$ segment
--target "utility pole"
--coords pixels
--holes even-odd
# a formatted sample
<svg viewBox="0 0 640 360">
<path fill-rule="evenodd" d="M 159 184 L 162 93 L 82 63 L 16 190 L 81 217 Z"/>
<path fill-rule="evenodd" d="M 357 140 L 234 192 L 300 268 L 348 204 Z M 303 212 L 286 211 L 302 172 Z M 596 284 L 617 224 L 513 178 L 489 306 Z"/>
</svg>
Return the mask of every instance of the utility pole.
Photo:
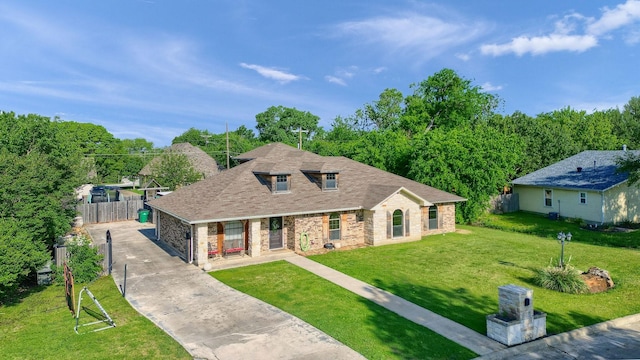
<svg viewBox="0 0 640 360">
<path fill-rule="evenodd" d="M 296 131 L 298 132 L 299 136 L 299 138 L 298 149 L 302 150 L 302 133 L 309 133 L 309 130 L 302 130 L 302 129 L 300 126 Z"/>
<path fill-rule="evenodd" d="M 204 138 L 205 140 L 205 147 L 208 147 L 209 139 L 209 138 L 213 136 L 214 135 L 208 134 L 201 134 L 200 136 Z"/>
<path fill-rule="evenodd" d="M 229 137 L 228 124 L 227 122 L 225 123 L 226 127 L 226 165 L 227 171 L 230 167 L 230 160 L 229 141 Z"/>
</svg>

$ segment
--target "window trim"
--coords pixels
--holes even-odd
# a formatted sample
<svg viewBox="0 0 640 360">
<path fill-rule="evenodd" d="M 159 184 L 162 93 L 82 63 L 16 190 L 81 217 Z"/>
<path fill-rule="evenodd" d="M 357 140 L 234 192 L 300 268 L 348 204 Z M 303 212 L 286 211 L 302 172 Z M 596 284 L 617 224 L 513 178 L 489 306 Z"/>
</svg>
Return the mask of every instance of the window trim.
<svg viewBox="0 0 640 360">
<path fill-rule="evenodd" d="M 329 240 L 332 241 L 337 241 L 341 240 L 341 218 L 340 214 L 336 213 L 331 213 L 329 216 Z M 336 224 L 337 224 L 337 228 L 333 228 L 331 227 Z M 337 232 L 337 236 L 335 235 Z"/>
<path fill-rule="evenodd" d="M 236 248 L 244 248 L 244 224 L 240 221 L 230 221 L 224 224 L 224 246 L 226 250 L 227 244 L 230 243 L 233 245 L 236 245 L 238 242 L 238 246 L 230 246 Z M 232 233 L 230 233 L 230 230 L 235 231 Z"/>
<path fill-rule="evenodd" d="M 290 190 L 290 180 L 289 175 L 285 174 L 278 174 L 280 175 L 275 175 L 275 184 L 274 189 L 275 189 L 274 193 L 282 193 L 289 192 Z M 281 185 L 284 184 L 285 189 L 281 189 L 280 190 L 279 185 Z M 283 177 L 285 181 L 280 181 Z"/>
<path fill-rule="evenodd" d="M 404 220 L 405 215 L 404 213 L 401 209 L 397 209 L 393 211 L 392 216 L 392 238 L 399 238 L 404 236 L 404 225 L 405 227 Z M 399 219 L 398 224 L 396 224 L 396 219 Z M 399 229 L 398 234 L 396 234 L 396 233 L 398 229 Z"/>
<path fill-rule="evenodd" d="M 579 192 L 578 193 L 578 198 L 579 204 L 583 205 L 587 205 L 587 192 L 581 192 L 583 191 Z"/>
<path fill-rule="evenodd" d="M 322 175 L 323 185 L 323 190 L 337 190 L 338 188 L 338 178 L 337 173 L 327 173 Z M 330 180 L 333 185 L 333 187 L 329 187 L 328 185 L 330 182 Z M 333 179 L 329 179 L 329 175 L 333 177 Z"/>
<path fill-rule="evenodd" d="M 544 198 L 544 207 L 553 207 L 553 190 L 551 189 L 544 189 L 543 194 Z M 549 204 L 547 204 L 547 200 L 549 200 Z M 547 194 L 549 194 L 549 197 L 547 197 Z"/>
</svg>

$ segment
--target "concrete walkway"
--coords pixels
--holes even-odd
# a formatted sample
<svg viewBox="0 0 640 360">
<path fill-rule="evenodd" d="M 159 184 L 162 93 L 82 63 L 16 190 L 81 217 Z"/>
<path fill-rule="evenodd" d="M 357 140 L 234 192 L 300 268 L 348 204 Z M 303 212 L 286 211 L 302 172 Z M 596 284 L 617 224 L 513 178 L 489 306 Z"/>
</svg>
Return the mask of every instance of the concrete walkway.
<svg viewBox="0 0 640 360">
<path fill-rule="evenodd" d="M 505 346 L 464 326 L 432 312 L 393 294 L 356 279 L 323 265 L 301 256 L 285 258 L 285 260 L 332 282 L 346 289 L 394 312 L 403 317 L 427 328 L 471 350 L 480 355 L 490 354 L 506 348 Z"/>
<path fill-rule="evenodd" d="M 205 359 L 363 359 L 361 355 L 305 322 L 261 301 L 228 287 L 193 265 L 185 263 L 175 252 L 154 241 L 154 230 L 151 225 L 130 221 L 107 224 L 86 225 L 95 242 L 104 242 L 107 229 L 112 234 L 114 264 L 112 274 L 117 286 L 124 286 L 124 266 L 127 265 L 126 298 L 132 306 L 179 342 L 194 358 Z"/>
<path fill-rule="evenodd" d="M 640 359 L 640 314 L 632 315 L 560 334 L 547 337 L 531 342 L 509 348 L 485 336 L 390 293 L 380 289 L 301 256 L 286 257 L 285 260 L 332 282 L 348 290 L 372 301 L 465 347 L 481 355 L 477 360 L 497 360 L 501 359 L 520 360 L 530 360 L 541 359 L 550 360 L 605 359 Z"/>
</svg>

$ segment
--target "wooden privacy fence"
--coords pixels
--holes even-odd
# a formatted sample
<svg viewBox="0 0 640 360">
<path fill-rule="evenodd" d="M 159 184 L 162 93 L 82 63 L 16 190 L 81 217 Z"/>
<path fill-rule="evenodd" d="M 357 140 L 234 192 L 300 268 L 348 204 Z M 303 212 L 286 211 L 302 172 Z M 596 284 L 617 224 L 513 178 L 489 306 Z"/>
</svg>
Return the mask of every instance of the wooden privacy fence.
<svg viewBox="0 0 640 360">
<path fill-rule="evenodd" d="M 494 213 L 507 213 L 519 211 L 519 197 L 517 193 L 512 193 L 510 194 L 502 194 L 495 197 L 491 199 L 490 204 L 490 211 Z"/>
<path fill-rule="evenodd" d="M 77 210 L 82 217 L 84 224 L 103 223 L 138 219 L 138 210 L 144 209 L 144 200 L 127 200 L 125 201 L 107 202 L 84 204 L 80 204 L 77 206 Z M 151 221 L 151 217 L 149 217 L 149 221 Z"/>
</svg>

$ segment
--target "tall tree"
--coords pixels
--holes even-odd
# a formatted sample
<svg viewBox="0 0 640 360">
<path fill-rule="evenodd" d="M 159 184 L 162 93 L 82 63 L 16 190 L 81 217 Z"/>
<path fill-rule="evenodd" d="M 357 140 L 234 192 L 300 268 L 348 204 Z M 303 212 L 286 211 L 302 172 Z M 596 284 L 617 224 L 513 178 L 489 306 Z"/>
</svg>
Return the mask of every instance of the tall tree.
<svg viewBox="0 0 640 360">
<path fill-rule="evenodd" d="M 0 117 L 0 235 L 0 289 L 0 293 L 12 288 L 23 279 L 25 275 L 42 266 L 49 257 L 48 249 L 57 238 L 69 230 L 71 221 L 75 215 L 74 188 L 80 185 L 86 174 L 79 172 L 82 152 L 73 137 L 66 133 L 48 118 L 36 115 L 17 115 L 13 113 L 1 112 Z"/>
<path fill-rule="evenodd" d="M 627 104 L 624 105 L 624 108 L 618 121 L 615 125 L 615 132 L 620 139 L 632 149 L 640 149 L 640 97 L 632 97 Z"/>
<path fill-rule="evenodd" d="M 191 128 L 184 133 L 174 138 L 172 144 L 188 142 L 200 148 L 216 160 L 222 166 L 226 165 L 227 148 L 226 133 L 215 134 L 208 131 Z M 252 130 L 242 125 L 235 130 L 229 132 L 229 154 L 231 158 L 230 164 L 233 166 L 237 164 L 233 159 L 234 156 L 251 150 L 262 144 L 257 140 Z"/>
<path fill-rule="evenodd" d="M 444 69 L 419 83 L 411 85 L 415 92 L 405 99 L 406 109 L 400 125 L 410 136 L 426 132 L 434 128 L 452 129 L 462 126 L 473 125 L 486 120 L 493 116 L 495 110 L 499 104 L 499 99 L 494 95 L 484 92 L 481 87 L 472 85 L 470 80 L 462 78 L 454 71 L 450 69 Z"/>
<path fill-rule="evenodd" d="M 403 103 L 404 99 L 403 95 L 399 90 L 387 88 L 381 93 L 378 100 L 370 104 L 366 104 L 363 109 L 357 109 L 353 117 L 354 126 L 362 130 L 384 130 L 395 129 L 399 126 L 400 118 L 403 113 L 404 109 Z"/>
<path fill-rule="evenodd" d="M 473 222 L 487 209 L 490 197 L 498 193 L 514 176 L 517 164 L 522 153 L 521 142 L 514 136 L 508 136 L 487 125 L 479 125 L 474 127 L 461 127 L 448 130 L 440 128 L 413 138 L 409 175 L 414 180 L 466 198 L 466 202 L 457 205 L 456 217 L 458 222 Z"/>
<path fill-rule="evenodd" d="M 168 151 L 160 155 L 159 161 L 154 161 L 151 165 L 151 169 L 152 177 L 159 183 L 173 191 L 183 186 L 189 185 L 202 179 L 202 175 L 195 170 L 189 161 L 188 157 L 185 154 Z"/>
<path fill-rule="evenodd" d="M 319 117 L 307 111 L 301 111 L 294 108 L 290 108 L 282 106 L 271 106 L 266 111 L 256 115 L 256 119 L 257 123 L 256 128 L 259 132 L 258 139 L 263 142 L 280 142 L 295 146 L 299 143 L 299 136 L 302 135 L 303 140 L 312 139 L 320 129 L 318 125 Z M 305 133 L 298 133 L 299 129 Z"/>
</svg>

